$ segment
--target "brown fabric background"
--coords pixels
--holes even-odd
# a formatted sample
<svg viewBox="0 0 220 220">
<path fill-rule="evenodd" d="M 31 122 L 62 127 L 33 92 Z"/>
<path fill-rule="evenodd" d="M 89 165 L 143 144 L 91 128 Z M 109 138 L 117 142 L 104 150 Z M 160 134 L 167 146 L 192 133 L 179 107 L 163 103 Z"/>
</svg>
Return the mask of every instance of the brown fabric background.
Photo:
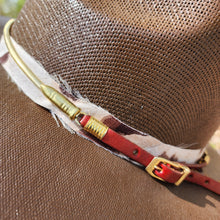
<svg viewBox="0 0 220 220">
<path fill-rule="evenodd" d="M 111 1 L 101 0 L 61 1 L 27 0 L 26 4 L 18 18 L 12 30 L 13 38 L 40 62 L 51 75 L 60 76 L 74 89 L 78 90 L 84 97 L 88 97 L 90 101 L 108 110 L 122 121 L 167 143 L 175 145 L 188 144 L 195 148 L 204 147 L 220 123 L 220 86 L 219 25 L 218 0 L 204 1 L 149 1 L 117 0 Z"/>
<path fill-rule="evenodd" d="M 1 135 L 0 144 L 0 174 L 0 219 L 106 219 L 214 219 L 218 219 L 220 214 L 220 205 L 219 196 L 192 184 L 183 183 L 180 187 L 176 187 L 158 182 L 150 177 L 146 172 L 100 148 L 76 135 L 72 135 L 62 127 L 58 127 L 49 112 L 33 103 L 9 80 L 4 70 L 0 66 L 0 87 L 1 91 L 0 126 Z M 207 172 L 214 177 L 219 177 L 220 169 L 219 156 L 210 150 L 212 160 Z"/>
</svg>

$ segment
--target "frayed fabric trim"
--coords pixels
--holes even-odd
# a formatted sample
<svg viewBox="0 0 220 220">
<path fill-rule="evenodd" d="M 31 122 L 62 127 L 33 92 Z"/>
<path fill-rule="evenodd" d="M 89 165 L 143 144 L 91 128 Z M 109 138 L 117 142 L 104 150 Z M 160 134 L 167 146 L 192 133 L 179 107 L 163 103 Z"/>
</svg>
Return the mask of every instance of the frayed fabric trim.
<svg viewBox="0 0 220 220">
<path fill-rule="evenodd" d="M 126 138 L 150 153 L 155 156 L 161 156 L 171 160 L 175 160 L 179 162 L 183 162 L 189 164 L 195 163 L 202 155 L 205 149 L 185 149 L 167 144 L 163 143 L 157 139 L 149 135 L 130 127 L 119 120 L 101 107 L 97 106 L 81 96 L 77 91 L 73 91 L 63 79 L 52 78 L 39 62 L 38 62 L 32 57 L 19 45 L 12 39 L 15 48 L 24 61 L 28 66 L 43 83 L 54 88 L 63 94 L 73 103 L 80 108 L 83 112 L 96 118 L 101 121 L 114 130 L 116 130 Z M 39 105 L 49 110 L 56 121 L 58 125 L 62 124 L 70 133 L 76 133 L 84 138 L 89 140 L 111 152 L 125 159 L 130 160 L 127 157 L 109 148 L 107 148 L 94 138 L 92 138 L 73 121 L 47 99 L 39 89 L 34 85 L 17 65 L 8 52 L 3 36 L 0 43 L 0 61 L 13 82 L 33 101 Z M 64 87 L 60 87 L 59 81 L 63 82 Z"/>
</svg>

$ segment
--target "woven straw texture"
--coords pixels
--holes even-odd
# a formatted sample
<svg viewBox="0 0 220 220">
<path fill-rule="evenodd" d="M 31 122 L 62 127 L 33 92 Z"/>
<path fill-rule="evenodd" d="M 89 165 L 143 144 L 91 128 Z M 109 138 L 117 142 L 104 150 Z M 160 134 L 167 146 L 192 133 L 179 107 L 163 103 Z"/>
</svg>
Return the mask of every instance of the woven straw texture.
<svg viewBox="0 0 220 220">
<path fill-rule="evenodd" d="M 73 90 L 77 90 L 92 102 L 104 108 L 129 125 L 144 132 L 148 133 L 166 143 L 177 145 L 185 144 L 195 148 L 204 147 L 207 142 L 220 123 L 220 80 L 219 27 L 218 1 L 170 1 L 96 0 L 42 1 L 28 0 L 12 29 L 12 34 L 16 41 L 24 47 L 26 51 L 35 57 L 51 75 L 63 78 Z"/>
</svg>

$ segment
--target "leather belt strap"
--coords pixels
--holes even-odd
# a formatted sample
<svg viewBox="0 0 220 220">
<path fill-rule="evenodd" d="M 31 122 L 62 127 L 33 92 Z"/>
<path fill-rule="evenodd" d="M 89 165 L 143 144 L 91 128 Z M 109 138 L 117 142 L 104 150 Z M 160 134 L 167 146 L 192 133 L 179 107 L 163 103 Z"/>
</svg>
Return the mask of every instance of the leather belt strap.
<svg viewBox="0 0 220 220">
<path fill-rule="evenodd" d="M 88 115 L 84 115 L 79 121 L 79 122 L 84 129 L 98 138 L 103 142 L 108 145 L 122 153 L 130 158 L 146 167 L 146 171 L 151 175 L 156 178 L 164 181 L 178 185 L 184 180 L 200 185 L 220 195 L 220 183 L 206 176 L 192 170 L 191 170 L 185 165 L 175 162 L 170 161 L 163 158 L 155 157 L 135 144 L 126 139 L 122 136 L 111 129 L 109 127 L 101 137 L 100 134 L 100 130 L 103 130 L 102 126 L 107 127 L 101 123 L 97 121 L 92 117 Z"/>
<path fill-rule="evenodd" d="M 8 48 L 10 54 L 15 61 L 18 65 L 29 78 L 44 94 L 50 101 L 68 115 L 71 120 L 75 120 L 88 132 L 100 140 L 104 143 L 117 150 L 130 158 L 146 167 L 146 171 L 152 176 L 163 181 L 164 181 L 178 185 L 184 180 L 200 185 L 220 195 L 220 183 L 212 179 L 192 170 L 187 166 L 183 164 L 164 159 L 165 158 L 155 157 L 135 144 L 128 140 L 105 125 L 101 122 L 94 118 L 88 115 L 83 114 L 80 109 L 71 102 L 62 94 L 53 88 L 43 84 L 23 61 L 18 54 L 15 49 L 11 41 L 10 36 L 10 28 L 14 21 L 12 18 L 5 26 L 4 30 L 4 34 L 5 42 Z M 196 168 L 197 166 L 193 166 Z"/>
</svg>

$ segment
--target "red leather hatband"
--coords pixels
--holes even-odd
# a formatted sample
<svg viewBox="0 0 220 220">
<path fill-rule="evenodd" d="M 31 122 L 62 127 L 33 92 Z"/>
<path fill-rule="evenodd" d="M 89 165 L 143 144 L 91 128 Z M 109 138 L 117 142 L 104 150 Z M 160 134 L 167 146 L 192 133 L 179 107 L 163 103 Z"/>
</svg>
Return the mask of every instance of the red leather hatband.
<svg viewBox="0 0 220 220">
<path fill-rule="evenodd" d="M 176 162 L 168 161 L 162 158 L 155 157 L 143 149 L 109 128 L 108 128 L 106 133 L 100 140 L 104 143 L 117 150 L 133 160 L 145 166 L 148 172 L 148 167 L 152 162 L 156 158 L 158 162 L 153 165 L 152 171 L 151 175 L 157 178 L 170 183 L 177 183 L 181 179 L 180 184 L 184 180 L 200 185 L 220 195 L 220 183 L 210 178 L 190 169 L 184 165 L 180 163 Z M 92 116 L 84 115 L 79 122 L 84 128 Z M 186 168 L 188 171 L 186 174 L 184 174 Z M 185 175 L 183 179 L 183 175 Z"/>
</svg>

